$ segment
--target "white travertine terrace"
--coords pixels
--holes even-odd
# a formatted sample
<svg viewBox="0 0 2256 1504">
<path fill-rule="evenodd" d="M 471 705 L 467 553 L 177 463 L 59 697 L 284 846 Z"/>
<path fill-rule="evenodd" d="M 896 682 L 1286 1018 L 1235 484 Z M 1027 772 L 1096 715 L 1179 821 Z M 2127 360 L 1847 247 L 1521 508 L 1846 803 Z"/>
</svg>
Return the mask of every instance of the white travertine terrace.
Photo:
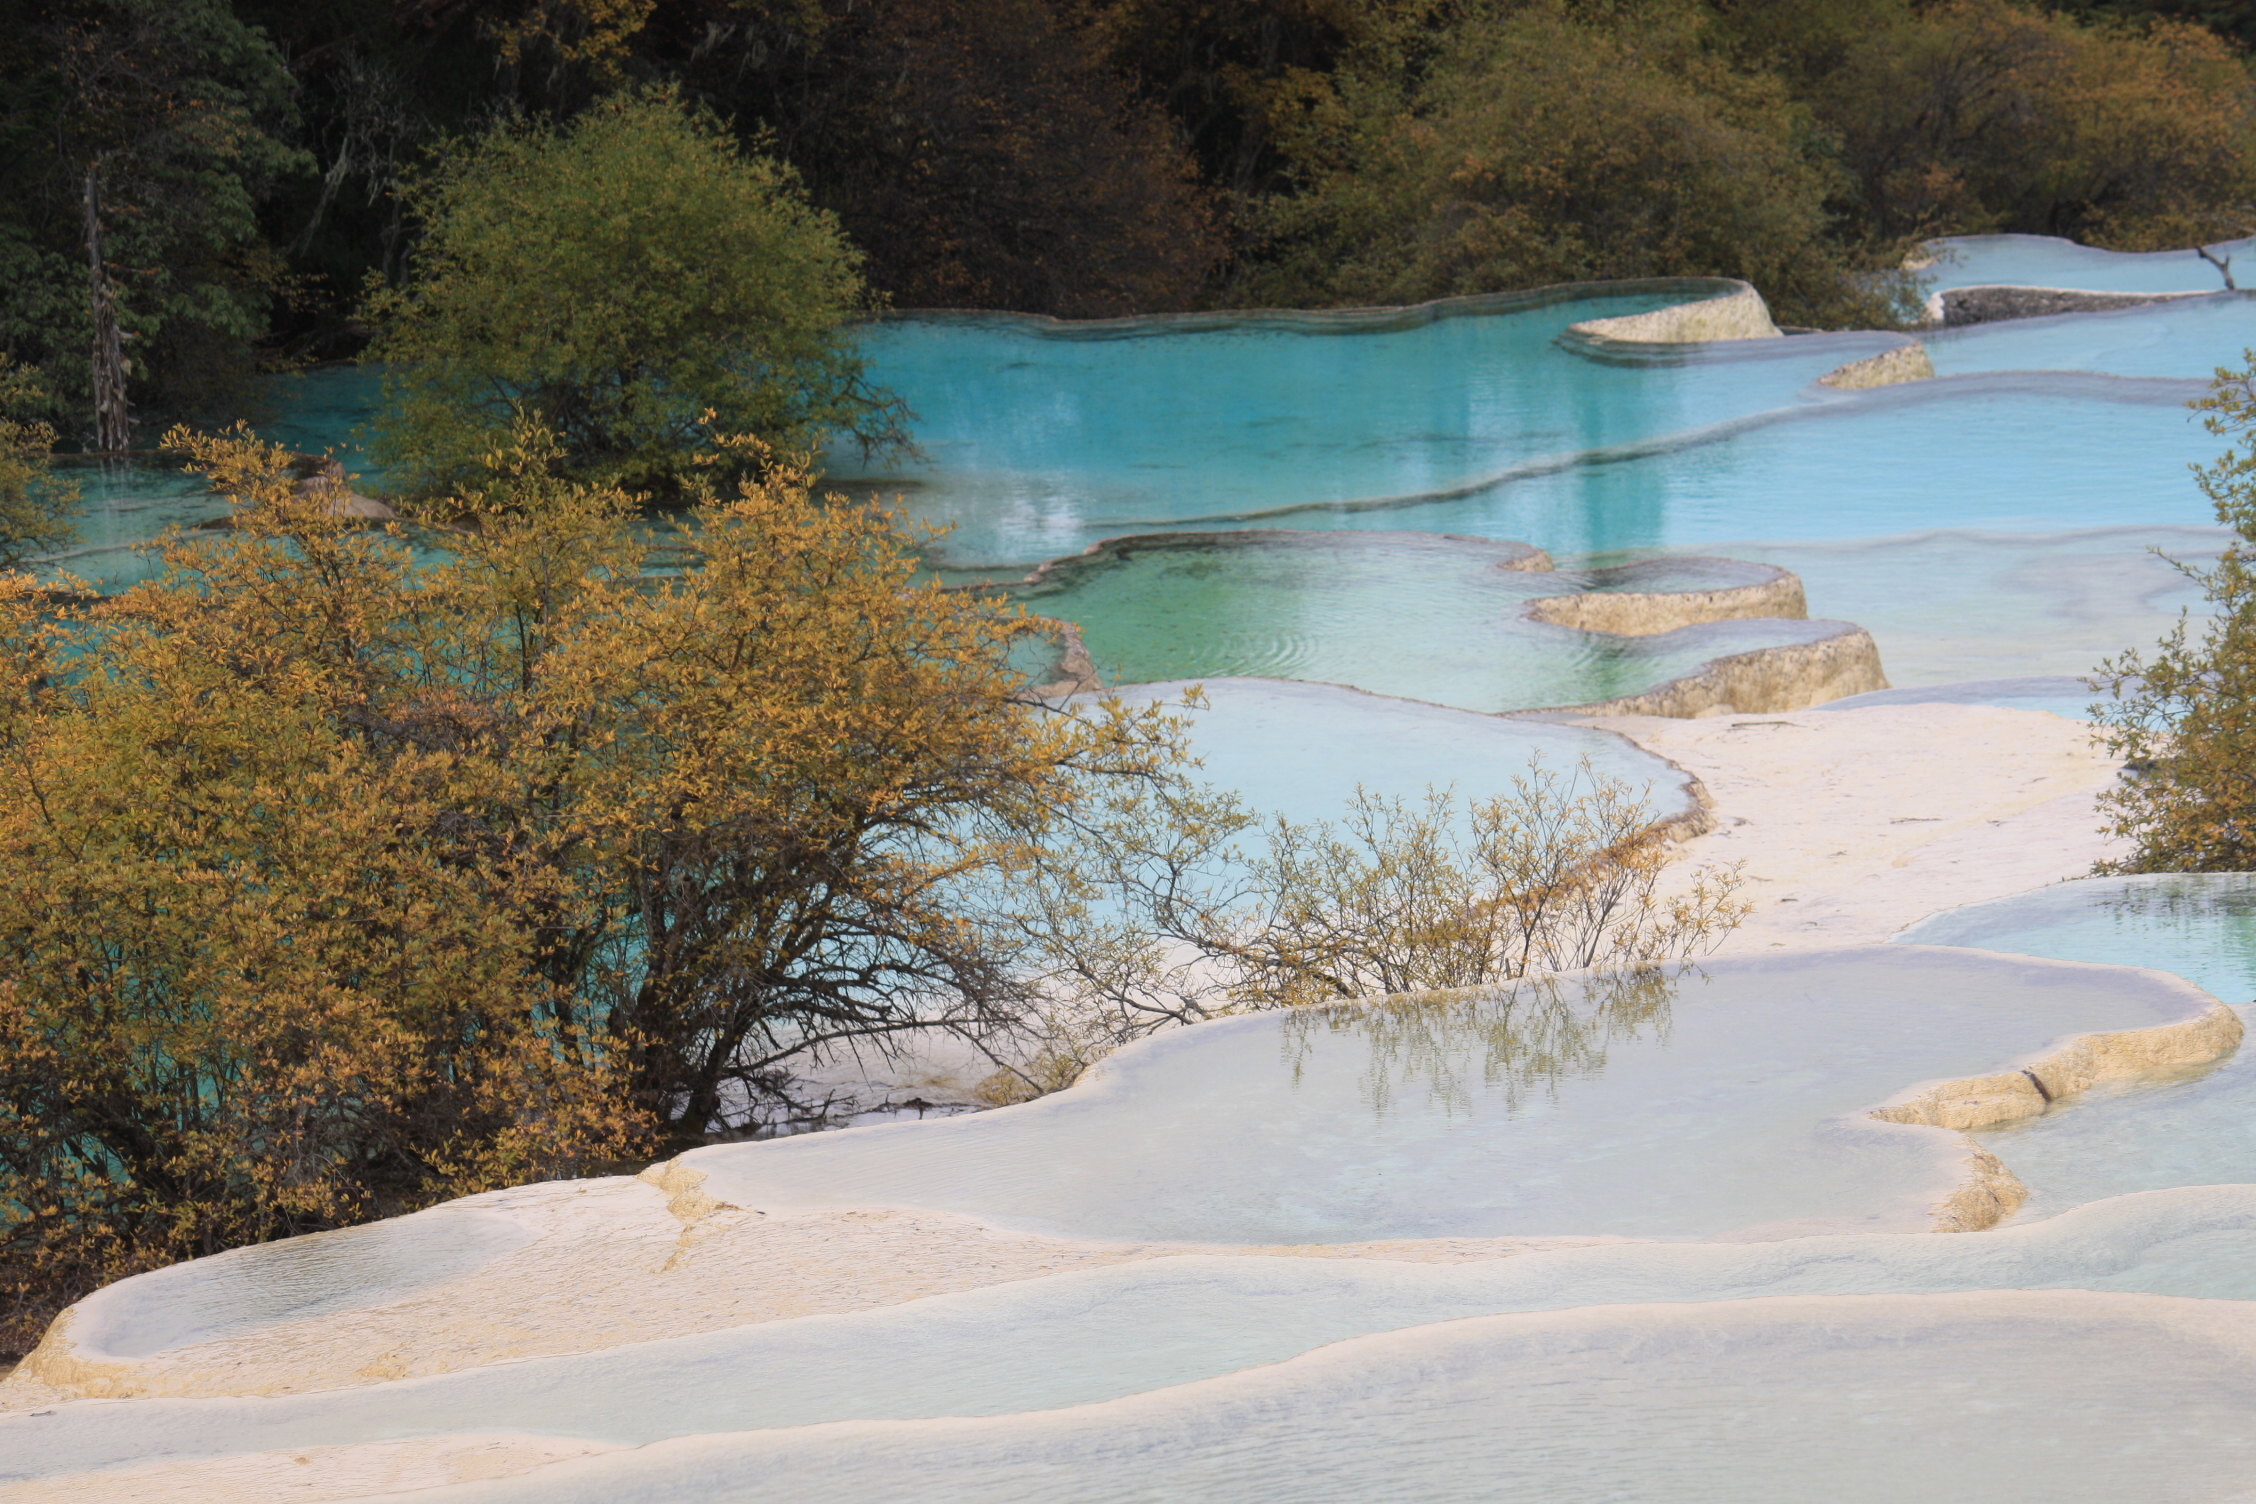
<svg viewBox="0 0 2256 1504">
<path fill-rule="evenodd" d="M 1164 1499 L 1480 1501 L 1502 1499 L 1610 1498 L 1794 1504 L 1818 1497 L 1858 1504 L 1911 1499 L 2241 1499 L 2256 1451 L 2244 1422 L 2256 1395 L 2256 1311 L 2246 1305 L 2129 1294 L 2011 1290 L 1921 1295 L 1808 1296 L 1490 1316 L 1356 1338 L 1272 1365 L 1093 1405 L 1023 1414 L 880 1421 L 680 1439 L 433 1494 L 432 1504 L 579 1504 L 761 1497 L 1045 1504 L 1062 1496 L 1098 1504 Z M 2154 1429 L 2127 1434 L 2093 1420 L 2137 1416 Z"/>
<path fill-rule="evenodd" d="M 2101 833 L 2095 797 L 2118 780 L 2120 765 L 2093 744 L 2088 726 L 2045 713 L 1977 705 L 1913 704 L 1824 711 L 1697 718 L 1589 717 L 1577 721 L 1618 732 L 1697 778 L 1709 799 L 1712 829 L 1688 843 L 1675 871 L 1687 875 L 1702 862 L 1742 862 L 1754 914 L 1724 940 L 1719 955 L 1877 942 L 1943 910 L 2001 898 L 2083 874 L 2123 849 Z"/>
<path fill-rule="evenodd" d="M 1643 716 L 1689 718 L 1724 713 L 1757 713 L 1798 710 L 1890 687 L 1871 633 L 1848 622 L 1819 624 L 1832 629 L 1811 641 L 1773 645 L 1715 658 L 1694 671 L 1638 693 L 1551 713 L 1587 716 Z"/>
<path fill-rule="evenodd" d="M 526 1187 L 455 1204 L 522 1223 L 524 1235 L 480 1264 L 433 1285 L 355 1290 L 359 1302 L 293 1321 L 288 1312 L 199 1341 L 192 1331 L 155 1353 L 106 1352 L 101 1344 L 137 1334 L 133 1303 L 166 1282 L 153 1277 L 112 1287 L 64 1319 L 0 1394 L 17 1410 L 78 1396 L 291 1394 L 469 1369 L 507 1359 L 581 1351 L 826 1312 L 866 1310 L 943 1293 L 1191 1252 L 1202 1244 L 999 1227 L 972 1208 L 885 1206 L 896 1194 L 873 1191 L 867 1207 L 807 1205 L 785 1186 L 738 1182 L 775 1179 L 767 1163 L 886 1142 L 964 1156 L 948 1142 L 995 1127 L 1023 1148 L 1056 1136 L 1050 1118 L 1118 1114 L 1135 1101 L 1117 1070 L 1053 1099 L 982 1118 L 699 1153 L 640 1178 Z M 1670 1137 L 1680 1137 L 1709 1112 L 1754 1112 L 1757 1140 L 1718 1120 L 1718 1147 L 1767 1165 L 1787 1144 L 1764 1148 L 1762 1135 L 1795 1128 L 1806 1108 L 1747 1091 L 1770 1068 L 1732 1062 L 1735 1019 L 1766 1020 L 1757 1037 L 1763 1050 L 1795 1052 L 1781 1026 L 1825 1034 L 1834 1026 L 1800 1011 L 1799 989 L 1814 986 L 1862 1019 L 1916 1005 L 2003 1040 L 2048 1026 L 1999 1011 L 1989 1000 L 2033 977 L 2045 986 L 2022 995 L 2056 1020 L 2151 1019 L 2128 1033 L 2079 1036 L 2024 1059 L 2064 1096 L 2100 1079 L 2207 1058 L 2232 1045 L 2199 989 L 2160 974 L 2061 962 L 2010 963 L 1973 952 L 1889 947 L 1748 967 L 1719 964 L 1702 977 L 1663 1054 L 1623 1033 L 1607 1047 L 1626 1058 L 1573 1091 L 1606 1121 L 1630 1102 L 1676 1114 Z M 1840 1221 L 1916 1232 L 1932 1204 L 1941 1227 L 1983 1226 L 1966 1208 L 1968 1190 L 1994 1181 L 1993 1166 L 1934 1113 L 1926 1117 L 1935 1136 L 1907 1140 L 1859 1129 L 1857 1146 L 1819 1134 L 1811 1150 L 1836 1167 L 1726 1174 L 1718 1186 L 1772 1185 L 1734 1215 L 1763 1223 L 1756 1237 L 1799 1236 Z M 1473 1229 L 1378 1241 L 1233 1246 L 1232 1253 L 1460 1262 L 1606 1241 L 1619 1235 L 1595 1224 L 1580 1236 L 1540 1225 L 1518 1234 Z M 1212 1045 L 1238 1038 L 1258 1061 L 1274 1016 L 1225 1023 L 1134 1050 L 1138 1070 L 1213 1055 Z M 1445 1168 L 1502 1148 L 1456 1132 L 1455 1147 L 1419 1128 Z M 1891 1038 L 1892 1059 L 1966 1058 L 1944 1037 L 1912 1046 Z M 1965 1094 L 1963 1084 L 1898 1087 L 1895 1107 Z M 250 1268 L 273 1251 L 252 1250 L 182 1269 Z M 364 1234 L 324 1235 L 338 1250 L 334 1277 L 350 1279 L 355 1263 L 343 1251 Z M 1322 1071 L 1361 1071 L 1358 1036 Z M 1493 990 L 1412 1004 L 1462 1010 L 1494 995 Z M 390 1226 L 438 1225 L 461 1210 L 442 1208 Z M 1640 1048 L 1651 1061 L 1636 1080 L 1614 1081 Z M 1632 1173 L 1631 1180 L 1662 1173 L 1684 1191 L 1682 1167 Z M 912 1176 L 946 1201 L 939 1171 Z M 1366 1110 L 1326 1097 L 1309 1111 Z M 1388 1220 L 1375 1209 L 1350 1212 L 1371 1226 Z M 1891 1212 L 1861 1199 L 1875 1194 L 1903 1204 Z M 1857 1068 L 1884 1076 L 1900 1067 L 1878 1062 Z M 1748 1081 L 1700 1079 L 1716 1067 Z M 1587 1193 L 1575 1187 L 1562 1207 L 1583 1206 Z M 1279 1166 L 1249 1163 L 1257 1181 Z M 1310 1182 L 1307 1195 L 1340 1194 Z M 1850 1081 L 1845 1108 L 1863 1088 Z"/>
</svg>

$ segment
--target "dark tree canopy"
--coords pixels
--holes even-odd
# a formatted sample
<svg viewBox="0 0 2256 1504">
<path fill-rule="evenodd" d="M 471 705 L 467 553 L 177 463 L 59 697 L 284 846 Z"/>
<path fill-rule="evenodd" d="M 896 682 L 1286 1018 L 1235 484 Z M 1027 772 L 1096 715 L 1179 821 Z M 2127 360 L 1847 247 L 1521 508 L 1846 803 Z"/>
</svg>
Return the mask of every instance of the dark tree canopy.
<svg viewBox="0 0 2256 1504">
<path fill-rule="evenodd" d="M 400 287 L 427 226 L 404 187 L 435 147 L 515 120 L 560 127 L 623 90 L 669 88 L 719 121 L 746 151 L 786 165 L 859 250 L 867 284 L 897 306 L 955 305 L 1081 316 L 1374 295 L 1381 280 L 1353 271 L 1417 246 L 1396 284 L 1498 287 L 1516 278 L 1735 270 L 1762 283 L 1795 318 L 1869 318 L 1868 275 L 1929 235 L 2016 230 L 2143 250 L 2256 231 L 2256 124 L 2248 54 L 2256 11 L 2237 0 L 884 0 L 0 0 L 0 351 L 41 370 L 61 401 L 61 437 L 116 443 L 121 395 L 141 444 L 166 411 L 240 408 L 240 379 L 259 363 L 351 356 L 369 336 L 359 311 L 368 277 Z M 1419 189 L 1439 139 L 1473 149 L 1486 131 L 1506 147 L 1463 193 Z M 1544 225 L 1492 255 L 1460 219 Z M 1696 221 L 1661 229 L 1639 203 L 1656 186 Z M 1600 85 L 1571 82 L 1612 46 L 1635 61 Z"/>
</svg>

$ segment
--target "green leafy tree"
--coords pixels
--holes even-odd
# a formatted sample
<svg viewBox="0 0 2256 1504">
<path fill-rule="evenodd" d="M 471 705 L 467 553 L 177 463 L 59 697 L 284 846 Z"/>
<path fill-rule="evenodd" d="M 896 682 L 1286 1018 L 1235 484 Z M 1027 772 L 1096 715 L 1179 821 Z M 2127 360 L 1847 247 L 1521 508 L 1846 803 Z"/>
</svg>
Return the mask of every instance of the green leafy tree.
<svg viewBox="0 0 2256 1504">
<path fill-rule="evenodd" d="M 565 469 L 581 479 L 672 496 L 692 463 L 730 458 L 711 442 L 714 430 L 756 434 L 782 452 L 810 450 L 841 436 L 882 443 L 899 437 L 900 405 L 867 385 L 848 321 L 868 305 L 856 253 L 830 216 L 809 206 L 789 168 L 740 151 L 718 124 L 662 93 L 614 97 L 562 128 L 535 122 L 506 127 L 444 156 L 405 191 L 425 234 L 404 288 L 377 291 L 370 306 L 383 328 L 369 355 L 387 366 L 376 450 L 414 490 L 433 490 L 464 481 L 527 424 L 555 436 Z"/>
<path fill-rule="evenodd" d="M 2102 664 L 2101 678 L 2111 697 L 2096 707 L 2103 742 L 2131 765 L 2124 781 L 2101 798 L 2109 833 L 2133 843 L 2133 854 L 2098 869 L 2105 872 L 2256 871 L 2256 445 L 2256 350 L 2247 369 L 2219 372 L 2212 393 L 2197 403 L 2211 432 L 2236 441 L 2215 463 L 2196 472 L 2218 518 L 2235 533 L 2212 567 L 2179 566 L 2200 584 L 2212 614 L 2198 623 L 2185 618 L 2149 653 L 2127 652 Z"/>
</svg>

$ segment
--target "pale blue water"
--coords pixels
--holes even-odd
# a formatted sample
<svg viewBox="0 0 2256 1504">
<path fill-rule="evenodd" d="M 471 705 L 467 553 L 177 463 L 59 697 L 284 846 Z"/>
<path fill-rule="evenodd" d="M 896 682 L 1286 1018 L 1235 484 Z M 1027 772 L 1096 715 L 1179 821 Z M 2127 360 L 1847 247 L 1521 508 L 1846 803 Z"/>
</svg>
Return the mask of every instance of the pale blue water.
<svg viewBox="0 0 2256 1504">
<path fill-rule="evenodd" d="M 2064 1292 L 1819 1298 L 1485 1317 L 1363 1338 L 1279 1364 L 1092 1406 L 987 1418 L 863 1422 L 672 1440 L 514 1477 L 432 1489 L 428 1504 L 669 1504 L 785 1498 L 866 1504 L 911 1497 L 936 1504 L 1144 1504 L 1180 1500 L 1267 1504 L 1530 1504 L 1555 1500 L 1678 1501 L 1682 1504 L 1901 1504 L 1905 1500 L 2207 1504 L 2246 1500 L 2256 1449 L 2247 1421 L 2256 1393 L 2249 1365 L 2250 1313 L 2231 1304 Z"/>
<path fill-rule="evenodd" d="M 2206 377 L 2214 368 L 2246 366 L 2245 352 L 2256 345 L 2256 293 L 2218 293 L 2211 296 L 2137 308 L 1993 322 L 1925 334 L 1923 338 L 1938 376 L 2005 371 L 2068 371 L 2101 373 L 2130 378 Z M 2256 279 L 2256 256 L 2249 257 L 2248 273 Z"/>
<path fill-rule="evenodd" d="M 1265 525 L 1386 527 L 1525 539 L 1560 556 L 1658 548 L 1726 549 L 1731 540 L 1846 542 L 1947 528 L 2046 533 L 2111 526 L 2201 526 L 2214 520 L 2186 467 L 2213 457 L 2219 442 L 2202 431 L 2183 403 L 2204 389 L 2199 383 L 2037 375 L 2024 377 L 1982 376 L 1908 384 L 1771 413 L 1730 435 L 1608 462 L 1576 465 L 1460 497 L 1380 510 L 1308 512 L 1265 520 Z M 1827 602 L 1813 598 L 1812 610 L 1831 615 Z"/>
<path fill-rule="evenodd" d="M 2107 1084 L 2034 1118 L 1988 1130 L 1979 1136 L 2029 1187 L 2032 1199 L 2022 1216 L 2037 1216 L 2124 1193 L 2175 1186 L 2256 1182 L 2256 1048 L 2246 1045 L 2222 1063 L 2165 1079 Z M 2090 878 L 1936 916 L 1896 937 L 1905 943 L 1954 946 L 2173 971 L 2237 1006 L 2256 1001 L 2256 873 Z"/>
<path fill-rule="evenodd" d="M 2122 314 L 2046 330 L 1978 329 L 1951 339 L 1939 359 L 1972 375 L 1874 392 L 1840 394 L 1813 386 L 1814 376 L 1900 337 L 1827 335 L 1672 349 L 1649 358 L 1594 358 L 1558 340 L 1568 323 L 1667 302 L 1651 291 L 1497 310 L 1476 300 L 1429 318 L 1258 317 L 1078 327 L 1006 316 L 887 322 L 868 331 L 874 379 L 897 388 L 916 412 L 921 461 L 840 484 L 899 496 L 913 515 L 954 527 L 935 563 L 1015 569 L 1130 531 L 1262 525 L 1292 529 L 1416 530 L 1529 541 L 1561 557 L 1697 550 L 1733 543 L 1850 545 L 1934 529 L 1983 529 L 2029 537 L 2100 528 L 2192 529 L 2209 518 L 2184 469 L 2215 449 L 2181 405 L 2246 321 L 2244 299 Z M 1205 621 L 1181 620 L 1182 651 L 1157 641 L 1112 655 L 1138 677 L 1230 672 L 1302 674 L 1482 708 L 1585 701 L 1634 688 L 1614 653 L 1585 642 L 1504 646 L 1467 670 L 1337 664 L 1266 644 L 1245 653 L 1192 641 Z M 1812 589 L 1812 614 L 1871 625 L 1897 682 L 1939 682 L 2087 669 L 2179 604 L 2137 600 L 2111 614 L 2135 635 L 2075 642 L 2076 661 L 1949 664 L 1920 636 L 1918 618 L 1963 620 L 1941 592 L 1948 571 L 1904 589 Z M 107 586 L 148 572 L 128 546 L 170 523 L 196 523 L 222 510 L 178 477 L 95 486 L 82 545 L 62 564 Z M 301 449 L 344 447 L 375 396 L 375 373 L 349 368 L 285 378 L 267 431 Z M 2078 603 L 2037 589 L 1958 645 L 2015 638 L 2068 653 L 2052 619 Z M 1298 615 L 1337 623 L 1360 608 L 1319 582 L 1299 592 Z M 1476 658 L 1477 623 L 1427 635 L 1425 652 Z M 2128 376 L 1980 373 L 2034 363 L 2137 372 Z M 1208 619 L 1245 619 L 1275 588 L 1249 579 L 1243 599 Z M 1903 621 L 1865 622 L 1874 597 Z M 1394 648 L 1374 640 L 1365 656 L 1385 661 Z"/>
<path fill-rule="evenodd" d="M 1929 290 L 1978 285 L 2031 285 L 2102 291 L 2215 291 L 2223 286 L 2221 275 L 2189 248 L 2145 253 L 2112 252 L 2049 236 L 2010 234 L 1945 238 L 1928 244 L 1941 263 L 1921 276 Z M 2236 279 L 2244 285 L 2256 284 L 2256 239 L 2211 244 L 2212 254 L 2232 257 Z"/>
<path fill-rule="evenodd" d="M 1656 1007 L 1567 1006 L 1515 1032 L 1473 1004 L 1390 1029 L 1244 1018 L 1140 1046 L 1073 1093 L 1002 1113 L 698 1154 L 731 1201 L 934 1206 L 1057 1231 L 1224 1240 L 1539 1232 L 1765 1240 L 1600 1246 L 1461 1267 L 1204 1257 L 1034 1281 L 905 1305 L 298 1399 L 101 1403 L 0 1420 L 0 1474 L 457 1430 L 524 1429 L 656 1444 L 645 1453 L 441 1492 L 448 1499 L 1225 1499 L 2221 1499 L 2247 1490 L 2256 1051 L 2181 1079 L 2100 1090 L 1983 1137 L 2034 1189 L 2033 1215 L 1994 1235 L 1809 1230 L 1916 1227 L 1959 1165 L 1947 1135 L 1861 1122 L 1862 1108 L 1918 1079 L 2001 1066 L 2064 1032 L 2150 1023 L 2186 1001 L 2164 983 L 1933 950 L 1721 964 Z M 2181 406 L 2245 337 L 2252 304 L 2230 298 L 1938 336 L 1939 381 L 1867 394 L 1821 391 L 1814 376 L 1898 338 L 1824 335 L 1600 362 L 1554 343 L 1567 322 L 1655 305 L 1642 294 L 1421 320 L 1247 320 L 1070 331 L 1014 318 L 891 324 L 872 332 L 877 371 L 919 410 L 926 463 L 889 476 L 919 515 L 957 523 L 945 562 L 1019 566 L 1151 527 L 1420 530 L 1532 541 L 1565 558 L 1743 547 L 1805 574 L 1816 613 L 1871 621 L 1903 692 L 2061 709 L 2095 654 L 2148 639 L 2187 594 L 2146 546 L 2197 557 L 2217 539 L 2183 468 L 2216 449 Z M 1118 592 L 1122 673 L 1331 676 L 1424 699 L 1503 705 L 1529 677 L 1585 689 L 1620 669 L 1585 642 L 1542 662 L 1486 631 L 1518 597 L 1435 544 L 1374 542 L 1320 570 L 1260 563 Z M 1332 814 L 1353 787 L 1496 786 L 1535 753 L 1595 752 L 1678 801 L 1682 784 L 1614 741 L 1320 685 L 1224 679 L 1193 733 L 1217 780 L 1297 817 Z M 122 1284 L 88 1337 L 140 1353 L 387 1299 L 507 1254 L 506 1229 L 422 1237 L 281 1244 Z M 2243 878 L 2072 884 L 1931 921 L 1906 940 L 2173 968 L 2233 1000 L 2256 996 L 2256 893 Z M 1947 279 L 2154 290 L 2215 285 L 2187 252 L 2135 259 L 2012 236 L 1973 244 Z M 119 582 L 141 567 L 124 544 L 219 509 L 168 478 L 95 489 L 82 570 Z M 270 432 L 303 449 L 338 443 L 368 399 L 365 371 L 303 377 Z M 2207 1296 L 2190 1317 L 2169 1301 L 2004 1293 L 2018 1286 Z M 672 1443 L 687 1432 L 828 1422 L 845 1430 Z"/>
<path fill-rule="evenodd" d="M 681 1162 L 706 1174 L 703 1190 L 741 1207 L 893 1206 L 946 1211 L 1056 1235 L 1217 1243 L 1340 1243 L 1372 1239 L 1610 1234 L 1689 1239 L 1790 1237 L 1826 1231 L 1920 1231 L 1966 1170 L 1956 1134 L 1875 1122 L 1863 1113 L 1917 1082 L 1990 1071 L 2064 1034 L 2190 1018 L 2209 1001 L 2192 988 L 2149 973 L 2033 965 L 1961 950 L 1875 947 L 1785 957 L 1719 960 L 1636 989 L 1574 976 L 1455 1001 L 1234 1017 L 1156 1036 L 1112 1055 L 1072 1090 L 1021 1106 L 949 1119 L 690 1151 Z"/>
<path fill-rule="evenodd" d="M 2029 676 L 2009 679 L 1970 681 L 1871 692 L 1843 698 L 1815 708 L 1821 711 L 1852 710 L 1871 706 L 1933 704 L 1979 705 L 2040 711 L 2075 720 L 2090 720 L 2089 707 L 2104 696 L 2087 680 L 2071 676 Z"/>
<path fill-rule="evenodd" d="M 1331 685 L 1248 678 L 1203 680 L 1206 708 L 1187 712 L 1192 750 L 1202 761 L 1198 777 L 1240 795 L 1255 811 L 1300 822 L 1339 818 L 1359 786 L 1383 798 L 1416 799 L 1429 787 L 1455 787 L 1467 799 L 1501 795 L 1537 761 L 1565 773 L 1587 759 L 1595 774 L 1620 781 L 1641 794 L 1657 819 L 1691 811 L 1696 802 L 1680 769 L 1608 731 L 1475 713 Z M 1119 697 L 1129 704 L 1180 704 L 1189 683 L 1158 683 L 1128 687 Z"/>
<path fill-rule="evenodd" d="M 1655 308 L 1670 299 L 1646 294 L 1443 318 L 1406 328 L 1368 329 L 1336 319 L 1252 318 L 1220 330 L 1150 319 L 1096 336 L 1021 317 L 890 321 L 865 336 L 873 377 L 909 402 L 923 462 L 862 473 L 848 454 L 834 461 L 849 490 L 899 494 L 913 516 L 957 525 L 945 556 L 957 563 L 1038 562 L 1113 533 L 1317 505 L 1360 504 L 1481 487 L 1532 465 L 1566 463 L 1591 451 L 1654 442 L 1796 403 L 1818 374 L 1890 342 L 1870 335 L 1742 342 L 1627 361 L 1593 359 L 1556 343 L 1569 323 Z"/>
<path fill-rule="evenodd" d="M 1814 611 L 1864 625 L 1879 643 L 1891 683 L 1905 688 L 2037 676 L 2086 677 L 2103 659 L 2157 640 L 2186 609 L 2201 605 L 2199 588 L 2171 561 L 2206 564 L 2231 534 L 2221 527 L 2151 526 L 2057 532 L 1939 531 L 1844 541 L 1734 541 L 1716 545 L 1717 551 L 1790 569 L 1803 580 Z"/>
</svg>

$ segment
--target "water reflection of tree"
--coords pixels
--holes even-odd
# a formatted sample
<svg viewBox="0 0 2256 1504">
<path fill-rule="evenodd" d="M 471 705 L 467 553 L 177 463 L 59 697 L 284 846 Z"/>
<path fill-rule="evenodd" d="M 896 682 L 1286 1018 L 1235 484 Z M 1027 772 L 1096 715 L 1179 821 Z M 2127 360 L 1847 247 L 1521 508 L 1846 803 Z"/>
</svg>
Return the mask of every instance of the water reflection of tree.
<svg viewBox="0 0 2256 1504">
<path fill-rule="evenodd" d="M 1427 1102 L 1448 1115 L 1472 1112 L 1480 1098 L 1498 1099 L 1514 1114 L 1530 1099 L 1552 1097 L 1562 1082 L 1598 1075 L 1615 1043 L 1649 1037 L 1662 1042 L 1670 1031 L 1672 1003 L 1682 982 L 1705 974 L 1681 964 L 1530 978 L 1506 986 L 1393 996 L 1369 1002 L 1293 1010 L 1282 1019 L 1284 1056 L 1297 1087 L 1325 1036 L 1356 1036 L 1368 1049 L 1362 1089 L 1367 1106 L 1379 1116 L 1396 1109 L 1404 1092 L 1423 1087 Z"/>
<path fill-rule="evenodd" d="M 2245 1002 L 2256 995 L 2256 874 L 2226 873 L 2189 873 L 2126 883 L 2100 900 L 2100 911 L 2115 922 L 2162 920 L 2185 935 L 2189 950 L 2197 943 L 2231 965 L 2240 979 L 2242 995 L 2226 1001 Z"/>
</svg>

